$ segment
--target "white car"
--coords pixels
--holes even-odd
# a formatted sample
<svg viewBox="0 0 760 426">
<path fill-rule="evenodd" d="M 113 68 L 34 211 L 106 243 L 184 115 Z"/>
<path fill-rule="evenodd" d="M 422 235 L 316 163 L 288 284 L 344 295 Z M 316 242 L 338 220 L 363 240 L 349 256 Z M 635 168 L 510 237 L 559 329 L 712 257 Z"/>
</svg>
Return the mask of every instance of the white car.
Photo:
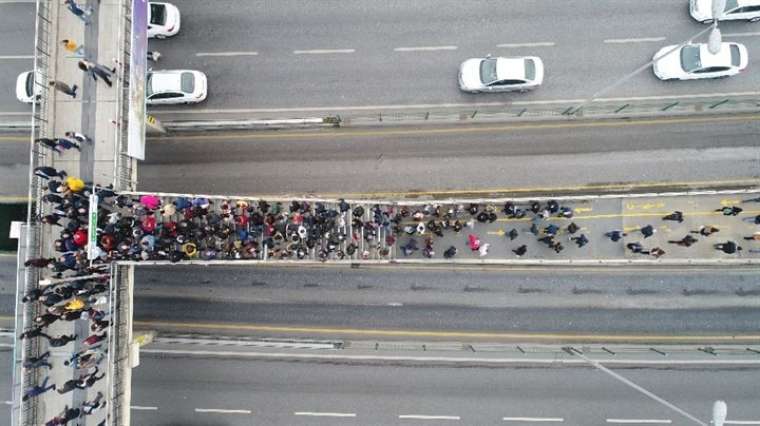
<svg viewBox="0 0 760 426">
<path fill-rule="evenodd" d="M 18 100 L 24 103 L 31 104 L 38 101 L 42 93 L 42 89 L 39 84 L 35 84 L 33 71 L 27 71 L 22 73 L 17 77 L 16 86 L 16 95 Z"/>
<path fill-rule="evenodd" d="M 205 74 L 199 71 L 189 70 L 160 70 L 148 72 L 146 79 L 146 103 L 150 105 L 199 103 L 206 99 L 207 93 L 207 78 Z"/>
<path fill-rule="evenodd" d="M 175 35 L 179 32 L 180 26 L 180 13 L 178 8 L 170 3 L 156 2 L 150 2 L 148 9 L 148 28 L 147 30 L 148 38 L 157 38 L 161 39 Z"/>
<path fill-rule="evenodd" d="M 653 66 L 654 74 L 662 80 L 686 80 L 728 77 L 737 74 L 746 68 L 748 64 L 748 52 L 744 45 L 732 42 L 723 42 L 717 55 L 710 53 L 707 44 L 688 44 L 679 49 L 677 49 L 656 61 Z M 671 45 L 661 49 L 655 54 L 654 59 L 664 55 L 669 51 L 677 47 L 677 45 Z"/>
<path fill-rule="evenodd" d="M 747 20 L 751 22 L 760 21 L 760 0 L 726 0 L 723 16 L 718 20 Z M 712 0 L 690 0 L 690 14 L 696 20 L 702 23 L 710 23 L 714 21 L 714 17 L 712 11 Z"/>
<path fill-rule="evenodd" d="M 544 77 L 544 67 L 541 59 L 533 56 L 525 57 L 492 57 L 490 55 L 485 58 L 472 58 L 465 61 L 461 64 L 459 72 L 459 86 L 462 91 L 473 93 L 488 92 L 505 92 L 518 91 L 522 92 L 533 89 L 541 85 Z"/>
</svg>

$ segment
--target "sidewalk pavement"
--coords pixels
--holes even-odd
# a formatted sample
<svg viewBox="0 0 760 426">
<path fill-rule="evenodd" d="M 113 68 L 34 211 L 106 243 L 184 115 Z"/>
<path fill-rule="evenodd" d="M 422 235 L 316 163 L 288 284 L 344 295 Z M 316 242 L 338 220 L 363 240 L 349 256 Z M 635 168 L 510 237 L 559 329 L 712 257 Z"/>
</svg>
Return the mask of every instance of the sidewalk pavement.
<svg viewBox="0 0 760 426">
<path fill-rule="evenodd" d="M 118 35 L 123 23 L 119 21 L 121 1 L 78 1 L 79 6 L 92 6 L 91 24 L 87 25 L 67 9 L 62 0 L 50 2 L 51 12 L 51 55 L 55 60 L 51 61 L 49 70 L 51 78 L 77 87 L 75 98 L 48 88 L 49 106 L 47 137 L 63 137 L 66 131 L 77 131 L 89 136 L 94 143 L 81 143 L 81 152 L 71 149 L 59 155 L 54 153 L 48 157 L 53 159 L 49 165 L 81 179 L 101 185 L 106 185 L 114 181 L 114 152 L 117 127 L 111 120 L 118 120 L 118 80 L 121 76 L 114 75 L 111 80 L 114 87 L 108 87 L 104 81 L 94 81 L 91 76 L 78 68 L 78 61 L 82 58 L 64 49 L 60 41 L 67 39 L 84 46 L 84 56 L 89 60 L 101 64 L 110 69 L 115 66 L 113 59 L 119 57 Z M 82 340 L 91 334 L 88 320 L 78 320 L 70 322 L 58 321 L 48 328 L 47 333 L 52 336 L 76 333 L 78 339 L 60 348 L 49 348 L 52 367 L 48 372 L 51 381 L 60 389 L 66 381 L 80 377 L 81 373 L 63 364 L 72 354 L 88 347 L 82 345 Z M 107 387 L 109 380 L 105 378 L 86 390 L 77 390 L 61 395 L 53 390 L 37 397 L 40 409 L 39 420 L 44 422 L 60 414 L 66 408 L 79 408 L 83 402 L 93 400 L 99 391 L 108 396 Z M 46 257 L 56 257 L 52 244 L 60 228 L 47 227 L 42 241 Z M 78 420 L 79 425 L 96 425 L 105 419 L 107 410 L 101 409 L 96 413 Z M 106 299 L 102 297 L 93 308 L 109 312 Z M 108 372 L 107 358 L 99 364 L 99 374 Z M 107 339 L 101 346 L 105 354 Z M 40 380 L 44 379 L 44 374 L 40 374 Z M 43 347 L 48 344 L 42 339 Z"/>
</svg>

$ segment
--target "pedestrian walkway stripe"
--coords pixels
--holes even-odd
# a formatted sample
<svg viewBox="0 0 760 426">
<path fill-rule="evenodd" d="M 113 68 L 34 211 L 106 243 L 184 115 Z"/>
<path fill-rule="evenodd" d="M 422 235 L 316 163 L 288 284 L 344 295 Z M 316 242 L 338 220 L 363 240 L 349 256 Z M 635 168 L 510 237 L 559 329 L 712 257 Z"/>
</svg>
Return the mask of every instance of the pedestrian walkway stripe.
<svg viewBox="0 0 760 426">
<path fill-rule="evenodd" d="M 609 418 L 605 420 L 607 423 L 616 424 L 671 424 L 673 420 L 667 419 L 625 419 Z"/>
<path fill-rule="evenodd" d="M 760 420 L 726 420 L 723 424 L 730 425 L 728 424 L 737 425 L 760 425 Z"/>
<path fill-rule="evenodd" d="M 158 410 L 158 407 L 152 406 L 131 406 L 129 407 L 133 410 L 138 410 L 153 411 Z"/>
</svg>

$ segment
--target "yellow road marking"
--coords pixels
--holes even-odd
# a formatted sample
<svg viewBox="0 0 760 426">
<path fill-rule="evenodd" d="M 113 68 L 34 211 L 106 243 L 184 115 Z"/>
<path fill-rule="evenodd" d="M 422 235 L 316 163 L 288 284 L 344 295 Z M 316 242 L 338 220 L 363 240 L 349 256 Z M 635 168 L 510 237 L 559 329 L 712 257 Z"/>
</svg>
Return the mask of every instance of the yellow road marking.
<svg viewBox="0 0 760 426">
<path fill-rule="evenodd" d="M 24 203 L 28 202 L 29 198 L 28 195 L 0 195 L 0 203 Z"/>
<path fill-rule="evenodd" d="M 718 342 L 747 341 L 760 341 L 760 335 L 755 334 L 737 335 L 685 335 L 603 334 L 585 333 L 581 334 L 549 333 L 488 332 L 448 331 L 385 329 L 371 329 L 332 327 L 289 326 L 264 325 L 260 324 L 218 323 L 204 323 L 165 321 L 134 321 L 135 325 L 143 327 L 170 327 L 187 329 L 228 330 L 275 333 L 301 333 L 313 335 L 353 335 L 391 337 L 412 337 L 445 338 L 512 340 L 567 341 L 622 342 L 701 342 L 705 341 Z"/>
<path fill-rule="evenodd" d="M 312 131 L 308 132 L 243 134 L 236 133 L 213 135 L 194 135 L 182 136 L 175 139 L 188 140 L 249 139 L 287 139 L 352 137 L 363 136 L 390 136 L 452 134 L 467 133 L 502 132 L 521 130 L 550 129 L 641 126 L 645 125 L 691 123 L 696 122 L 747 121 L 760 119 L 760 113 L 741 116 L 687 117 L 636 120 L 626 121 L 584 121 L 549 123 L 525 123 L 495 126 L 459 126 L 447 128 L 366 130 L 353 130 L 353 128 L 333 129 L 322 131 Z M 172 138 L 158 138 L 162 139 L 174 139 Z"/>
<path fill-rule="evenodd" d="M 576 220 L 622 218 L 651 217 L 663 217 L 673 212 L 671 211 L 667 212 L 616 213 L 581 216 L 575 216 L 571 219 L 557 218 L 553 217 L 548 220 Z M 684 213 L 687 217 L 696 216 L 722 216 L 722 212 L 708 211 L 704 211 L 700 212 L 690 212 Z M 499 218 L 497 222 L 526 222 L 531 220 L 531 218 L 514 219 L 506 218 Z M 741 213 L 752 215 L 760 214 L 760 210 L 746 210 Z"/>
</svg>

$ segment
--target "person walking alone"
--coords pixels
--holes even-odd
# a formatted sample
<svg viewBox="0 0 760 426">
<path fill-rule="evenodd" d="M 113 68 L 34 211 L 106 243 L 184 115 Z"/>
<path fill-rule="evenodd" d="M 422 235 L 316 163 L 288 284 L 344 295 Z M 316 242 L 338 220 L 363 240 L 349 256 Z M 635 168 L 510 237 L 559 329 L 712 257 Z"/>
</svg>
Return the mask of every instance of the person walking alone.
<svg viewBox="0 0 760 426">
<path fill-rule="evenodd" d="M 60 41 L 65 50 L 74 54 L 74 56 L 80 57 L 84 57 L 84 49 L 85 49 L 84 45 L 79 45 L 72 40 L 68 39 L 64 39 Z"/>
<path fill-rule="evenodd" d="M 723 251 L 724 253 L 729 254 L 733 254 L 737 252 L 742 250 L 742 248 L 732 241 L 728 241 L 724 243 L 715 244 L 714 247 L 717 250 Z"/>
<path fill-rule="evenodd" d="M 31 398 L 36 397 L 52 389 L 56 389 L 56 385 L 54 384 L 47 386 L 49 380 L 49 376 L 43 380 L 42 385 L 36 385 L 26 391 L 22 398 L 23 401 L 26 401 Z"/>
<path fill-rule="evenodd" d="M 83 21 L 85 25 L 89 25 L 91 21 L 91 15 L 93 11 L 93 7 L 87 7 L 87 9 L 82 8 L 73 0 L 65 0 L 64 3 L 70 11 L 73 14 Z"/>
<path fill-rule="evenodd" d="M 67 84 L 57 80 L 50 80 L 49 85 L 53 87 L 57 90 L 65 94 L 70 96 L 75 99 L 76 97 L 76 92 L 78 87 L 76 84 L 72 87 Z"/>
<path fill-rule="evenodd" d="M 96 82 L 99 76 L 109 87 L 112 87 L 112 83 L 110 79 L 113 73 L 115 73 L 115 68 L 109 69 L 99 64 L 83 59 L 78 62 L 78 67 L 83 71 L 90 74 Z"/>
<path fill-rule="evenodd" d="M 60 153 L 69 149 L 74 148 L 81 153 L 81 148 L 79 144 L 68 139 L 64 138 L 56 138 L 56 150 Z"/>
</svg>

